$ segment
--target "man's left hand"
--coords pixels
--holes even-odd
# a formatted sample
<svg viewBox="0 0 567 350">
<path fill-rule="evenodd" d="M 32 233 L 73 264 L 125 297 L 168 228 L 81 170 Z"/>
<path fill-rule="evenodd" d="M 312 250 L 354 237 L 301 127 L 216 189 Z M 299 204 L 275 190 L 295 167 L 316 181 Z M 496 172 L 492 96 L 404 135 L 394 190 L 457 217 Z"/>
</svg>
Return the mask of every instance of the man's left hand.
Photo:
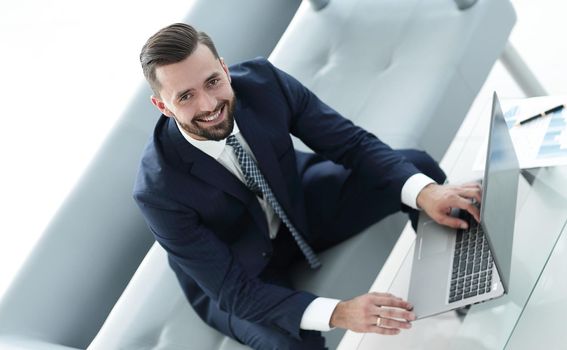
<svg viewBox="0 0 567 350">
<path fill-rule="evenodd" d="M 450 216 L 451 208 L 459 208 L 467 211 L 478 221 L 480 221 L 480 213 L 478 208 L 475 203 L 480 203 L 482 192 L 480 184 L 476 183 L 469 183 L 461 185 L 447 185 L 429 184 L 422 189 L 417 198 L 417 206 L 422 209 L 434 220 L 438 223 L 444 225 L 454 228 L 466 229 L 469 225 L 462 219 Z"/>
</svg>

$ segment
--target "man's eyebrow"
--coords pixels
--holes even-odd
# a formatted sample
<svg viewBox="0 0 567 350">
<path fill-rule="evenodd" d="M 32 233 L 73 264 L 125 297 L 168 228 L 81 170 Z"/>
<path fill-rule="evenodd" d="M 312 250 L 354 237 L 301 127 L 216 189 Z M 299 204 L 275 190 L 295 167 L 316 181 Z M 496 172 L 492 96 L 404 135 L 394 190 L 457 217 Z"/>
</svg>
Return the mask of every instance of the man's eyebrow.
<svg viewBox="0 0 567 350">
<path fill-rule="evenodd" d="M 212 74 L 207 77 L 204 81 L 205 84 L 212 79 L 217 78 L 221 75 L 220 74 L 219 72 L 213 72 Z M 176 94 L 176 98 L 177 100 L 187 93 L 195 89 L 191 88 L 182 91 Z"/>
<path fill-rule="evenodd" d="M 212 74 L 208 76 L 205 80 L 205 84 L 206 83 L 212 79 L 217 78 L 221 75 L 220 74 L 219 72 L 213 72 Z"/>
<path fill-rule="evenodd" d="M 187 89 L 180 92 L 176 94 L 176 100 L 179 100 L 182 96 L 195 89 L 189 88 L 191 89 Z"/>
</svg>

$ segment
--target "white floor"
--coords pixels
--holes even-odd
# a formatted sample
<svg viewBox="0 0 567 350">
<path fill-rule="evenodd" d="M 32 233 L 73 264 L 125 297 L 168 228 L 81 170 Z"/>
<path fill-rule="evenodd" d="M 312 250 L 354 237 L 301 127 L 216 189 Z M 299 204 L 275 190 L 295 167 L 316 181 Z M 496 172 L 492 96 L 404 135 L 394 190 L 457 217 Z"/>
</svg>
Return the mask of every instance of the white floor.
<svg viewBox="0 0 567 350">
<path fill-rule="evenodd" d="M 148 37 L 161 27 L 183 19 L 194 0 L 169 0 L 166 5 L 147 0 L 123 1 L 22 0 L 0 2 L 0 30 L 2 81 L 0 88 L 2 99 L 2 122 L 0 130 L 0 157 L 2 164 L 0 175 L 0 214 L 1 220 L 0 241 L 0 296 L 2 296 L 56 211 L 73 188 L 109 132 L 144 82 L 138 58 L 140 48 Z"/>
</svg>

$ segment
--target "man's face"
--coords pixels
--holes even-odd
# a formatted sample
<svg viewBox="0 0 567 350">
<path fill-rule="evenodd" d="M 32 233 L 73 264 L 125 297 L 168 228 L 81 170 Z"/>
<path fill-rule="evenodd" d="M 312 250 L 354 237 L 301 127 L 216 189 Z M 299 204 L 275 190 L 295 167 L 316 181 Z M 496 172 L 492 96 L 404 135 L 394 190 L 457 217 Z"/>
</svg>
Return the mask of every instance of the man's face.
<svg viewBox="0 0 567 350">
<path fill-rule="evenodd" d="M 193 138 L 199 140 L 221 140 L 227 137 L 232 131 L 234 123 L 233 116 L 235 101 L 234 93 L 230 84 L 230 78 L 228 70 L 222 59 L 216 59 L 208 47 L 199 43 L 194 52 L 184 60 L 180 62 L 159 67 L 156 70 L 156 76 L 161 86 L 160 97 L 152 96 L 151 101 L 164 115 L 175 119 L 182 128 Z"/>
</svg>

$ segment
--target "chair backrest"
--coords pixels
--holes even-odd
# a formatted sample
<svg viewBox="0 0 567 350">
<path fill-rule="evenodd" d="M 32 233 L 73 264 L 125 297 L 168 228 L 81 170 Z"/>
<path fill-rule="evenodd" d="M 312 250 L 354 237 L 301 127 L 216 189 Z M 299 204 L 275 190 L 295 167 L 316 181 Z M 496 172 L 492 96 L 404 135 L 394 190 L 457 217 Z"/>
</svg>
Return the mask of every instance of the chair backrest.
<svg viewBox="0 0 567 350">
<path fill-rule="evenodd" d="M 293 75 L 315 92 L 318 96 L 351 120 L 369 130 L 394 147 L 416 147 L 424 149 L 439 160 L 446 150 L 493 65 L 503 49 L 515 21 L 515 14 L 509 0 L 481 0 L 467 10 L 461 11 L 452 0 L 407 0 L 401 1 L 379 0 L 333 0 L 320 11 L 304 3 L 301 7 L 271 55 L 270 60 L 277 66 Z"/>
</svg>

